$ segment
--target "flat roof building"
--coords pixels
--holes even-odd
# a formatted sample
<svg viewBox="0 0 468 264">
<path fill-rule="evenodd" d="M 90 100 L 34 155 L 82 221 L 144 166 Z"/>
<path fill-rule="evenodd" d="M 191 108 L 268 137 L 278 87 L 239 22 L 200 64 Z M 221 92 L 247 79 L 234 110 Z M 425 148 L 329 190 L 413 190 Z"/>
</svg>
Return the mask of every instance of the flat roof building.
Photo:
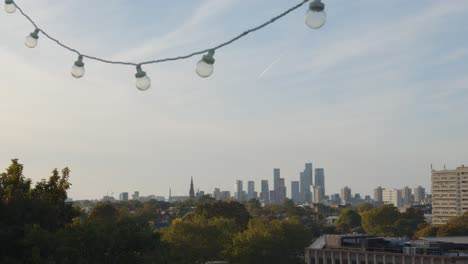
<svg viewBox="0 0 468 264">
<path fill-rule="evenodd" d="M 364 235 L 324 235 L 316 240 L 309 247 L 305 249 L 305 263 L 308 264 L 406 264 L 468 264 L 468 237 L 456 238 L 425 238 L 415 241 L 408 241 Z"/>
<path fill-rule="evenodd" d="M 432 170 L 431 183 L 432 181 L 432 224 L 445 224 L 450 218 L 462 216 L 464 212 L 468 211 L 468 167 L 461 166 L 454 170 L 449 170 L 445 169 L 440 171 Z"/>
</svg>

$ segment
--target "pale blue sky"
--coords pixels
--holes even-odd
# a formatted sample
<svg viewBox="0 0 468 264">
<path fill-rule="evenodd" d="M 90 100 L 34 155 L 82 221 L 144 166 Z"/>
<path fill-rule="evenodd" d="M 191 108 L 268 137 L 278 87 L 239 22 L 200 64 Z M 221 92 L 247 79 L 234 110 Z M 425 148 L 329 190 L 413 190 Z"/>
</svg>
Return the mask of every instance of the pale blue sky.
<svg viewBox="0 0 468 264">
<path fill-rule="evenodd" d="M 11 158 L 19 158 L 26 166 L 25 175 L 36 180 L 48 176 L 53 168 L 68 166 L 72 169 L 70 197 L 76 198 L 99 198 L 106 193 L 138 190 L 143 194 L 167 195 L 170 186 L 177 195 L 187 194 L 191 175 L 200 188 L 211 192 L 216 186 L 232 191 L 235 180 L 255 180 L 258 188 L 260 179 L 272 179 L 273 167 L 280 167 L 289 186 L 290 180 L 297 180 L 304 163 L 310 160 L 317 166 L 325 168 L 327 193 L 337 192 L 347 184 L 354 191 L 369 195 L 374 187 L 430 186 L 430 165 L 454 167 L 468 162 L 468 1 L 378 1 L 364 0 L 350 1 L 326 0 L 327 23 L 321 30 L 311 30 L 302 23 L 305 9 L 299 10 L 260 32 L 217 52 L 214 76 L 209 79 L 199 79 L 193 71 L 198 58 L 144 67 L 154 83 L 148 92 L 140 92 L 134 88 L 134 68 L 86 61 L 86 77 L 74 81 L 69 72 L 75 56 L 42 37 L 36 50 L 24 48 L 23 39 L 33 28 L 18 14 L 0 13 L 0 71 L 0 168 L 7 167 Z M 16 0 L 48 33 L 85 53 L 110 58 L 136 61 L 177 55 L 212 46 L 264 21 L 288 8 L 298 1 L 271 0 L 139 1 L 122 0 L 82 1 L 45 0 Z M 261 74 L 275 61 L 270 70 Z"/>
</svg>

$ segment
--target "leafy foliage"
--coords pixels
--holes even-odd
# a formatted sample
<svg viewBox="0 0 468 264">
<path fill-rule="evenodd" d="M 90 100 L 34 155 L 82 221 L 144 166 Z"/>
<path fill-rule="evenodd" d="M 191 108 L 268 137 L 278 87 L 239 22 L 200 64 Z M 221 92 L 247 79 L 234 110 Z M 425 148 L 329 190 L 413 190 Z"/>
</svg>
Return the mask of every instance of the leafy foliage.
<svg viewBox="0 0 468 264">
<path fill-rule="evenodd" d="M 423 212 L 418 209 L 410 208 L 404 213 L 400 213 L 393 205 L 386 205 L 365 211 L 361 214 L 362 218 L 362 225 L 367 234 L 382 236 L 400 236 L 413 237 L 416 230 L 425 222 Z"/>
<path fill-rule="evenodd" d="M 173 260 L 177 263 L 203 263 L 207 261 L 223 259 L 223 251 L 231 242 L 231 238 L 237 229 L 236 224 L 234 220 L 221 217 L 215 217 L 209 218 L 204 215 L 190 214 L 183 218 L 179 218 L 173 221 L 172 225 L 164 232 L 163 239 L 169 246 Z"/>
<path fill-rule="evenodd" d="M 232 245 L 228 250 L 228 255 L 232 263 L 303 263 L 304 259 L 302 258 L 303 250 L 312 240 L 312 232 L 304 227 L 300 220 L 296 218 L 283 221 L 275 220 L 271 221 L 266 218 L 258 218 L 250 221 L 248 227 L 244 232 L 238 233 L 234 236 Z"/>
<path fill-rule="evenodd" d="M 447 224 L 440 226 L 437 231 L 437 236 L 468 236 L 468 212 L 465 212 L 463 216 L 453 218 L 448 221 Z"/>
<path fill-rule="evenodd" d="M 343 210 L 339 217 L 335 223 L 336 227 L 344 232 L 351 232 L 361 227 L 361 216 L 354 210 L 350 208 L 346 208 L 348 209 Z"/>
</svg>

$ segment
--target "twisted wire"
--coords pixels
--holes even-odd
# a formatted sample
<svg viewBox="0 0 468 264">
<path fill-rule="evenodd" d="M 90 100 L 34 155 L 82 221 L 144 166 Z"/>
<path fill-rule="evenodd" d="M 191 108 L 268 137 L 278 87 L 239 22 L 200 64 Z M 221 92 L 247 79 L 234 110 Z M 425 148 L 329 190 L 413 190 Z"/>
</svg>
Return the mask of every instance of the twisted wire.
<svg viewBox="0 0 468 264">
<path fill-rule="evenodd" d="M 203 49 L 204 50 L 197 51 L 184 55 L 174 57 L 170 57 L 145 61 L 138 63 L 126 61 L 111 60 L 89 55 L 82 53 L 76 49 L 69 46 L 63 43 L 59 40 L 53 37 L 48 33 L 44 30 L 40 28 L 34 20 L 20 8 L 16 2 L 13 2 L 20 14 L 24 16 L 29 22 L 47 38 L 63 48 L 68 50 L 78 55 L 88 59 L 98 61 L 103 63 L 134 66 L 160 63 L 172 61 L 188 59 L 194 56 L 204 54 L 212 50 L 215 51 L 219 49 L 223 48 L 243 38 L 249 34 L 259 30 L 273 23 L 297 9 L 301 7 L 310 0 L 303 0 L 297 4 L 276 16 L 265 22 L 257 26 L 247 30 L 232 38 L 211 48 Z"/>
</svg>

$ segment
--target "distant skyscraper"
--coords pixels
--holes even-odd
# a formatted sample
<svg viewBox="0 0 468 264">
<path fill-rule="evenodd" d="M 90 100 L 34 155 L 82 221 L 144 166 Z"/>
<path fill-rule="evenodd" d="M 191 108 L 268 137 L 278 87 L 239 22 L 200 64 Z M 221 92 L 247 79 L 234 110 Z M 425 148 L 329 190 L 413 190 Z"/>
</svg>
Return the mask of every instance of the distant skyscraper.
<svg viewBox="0 0 468 264">
<path fill-rule="evenodd" d="M 330 197 L 330 202 L 333 204 L 337 205 L 341 204 L 341 201 L 340 194 L 331 194 Z"/>
<path fill-rule="evenodd" d="M 391 204 L 398 208 L 400 208 L 402 205 L 402 201 L 401 190 L 393 189 L 383 189 L 382 196 L 384 205 L 385 204 Z"/>
<path fill-rule="evenodd" d="M 351 191 L 351 189 L 347 186 L 342 189 L 341 190 L 341 198 L 342 204 L 351 204 L 352 200 Z"/>
<path fill-rule="evenodd" d="M 276 202 L 279 203 L 283 203 L 286 198 L 286 189 L 285 182 L 284 178 L 280 178 L 279 181 L 278 192 L 274 192 L 276 193 Z"/>
<path fill-rule="evenodd" d="M 119 200 L 122 201 L 128 201 L 128 192 L 122 192 L 119 196 Z"/>
<path fill-rule="evenodd" d="M 273 189 L 276 191 L 278 189 L 280 176 L 280 169 L 278 168 L 274 168 L 273 183 Z"/>
<path fill-rule="evenodd" d="M 407 205 L 411 205 L 413 203 L 414 199 L 412 192 L 412 189 L 407 186 L 401 190 L 402 199 L 402 203 Z"/>
<path fill-rule="evenodd" d="M 284 178 L 280 178 L 280 170 L 279 168 L 275 168 L 273 177 L 274 195 L 272 196 L 270 191 L 270 201 L 273 203 L 281 203 L 286 197 L 286 188 L 284 184 Z"/>
<path fill-rule="evenodd" d="M 135 191 L 133 195 L 132 194 L 132 199 L 135 200 L 139 200 L 140 199 L 139 192 L 140 191 Z"/>
<path fill-rule="evenodd" d="M 269 191 L 269 195 L 270 201 L 271 203 L 275 203 L 276 201 L 276 194 L 274 190 L 270 190 L 272 191 Z"/>
<path fill-rule="evenodd" d="M 323 201 L 324 199 L 324 191 L 321 186 L 316 185 L 314 186 L 313 187 L 313 203 L 319 203 Z"/>
<path fill-rule="evenodd" d="M 236 200 L 238 201 L 242 201 L 244 197 L 243 196 L 244 191 L 243 190 L 243 182 L 241 180 L 237 180 L 235 186 L 235 191 L 234 195 Z"/>
<path fill-rule="evenodd" d="M 310 203 L 312 199 L 312 197 L 310 189 L 312 185 L 313 175 L 313 168 L 312 163 L 306 163 L 305 166 L 304 172 L 302 172 L 300 177 L 301 183 L 300 182 L 301 192 L 301 198 L 302 202 L 306 202 Z"/>
<path fill-rule="evenodd" d="M 299 181 L 291 181 L 291 198 L 294 202 L 295 203 L 299 203 L 300 199 L 300 186 Z"/>
<path fill-rule="evenodd" d="M 255 199 L 255 185 L 254 181 L 248 181 L 248 190 L 247 194 L 248 200 Z"/>
<path fill-rule="evenodd" d="M 193 177 L 191 177 L 191 181 L 190 186 L 189 195 L 190 199 L 194 199 L 195 197 L 195 195 L 193 183 Z"/>
<path fill-rule="evenodd" d="M 419 203 L 423 201 L 424 200 L 426 195 L 425 190 L 426 189 L 421 186 L 419 186 L 414 189 L 414 201 L 415 203 Z"/>
<path fill-rule="evenodd" d="M 325 176 L 324 169 L 322 168 L 316 168 L 315 171 L 315 178 L 314 185 L 316 186 L 320 186 L 325 194 Z"/>
<path fill-rule="evenodd" d="M 382 194 L 383 190 L 381 186 L 378 186 L 378 187 L 374 189 L 374 200 L 377 204 L 381 204 L 383 203 L 383 199 Z"/>
<path fill-rule="evenodd" d="M 230 200 L 231 198 L 231 192 L 229 191 L 222 191 L 220 194 L 220 200 L 226 201 L 224 200 Z"/>
<path fill-rule="evenodd" d="M 262 180 L 261 183 L 261 189 L 260 196 L 260 200 L 265 203 L 269 203 L 270 199 L 269 190 L 268 180 Z"/>
<path fill-rule="evenodd" d="M 213 193 L 213 198 L 217 200 L 221 200 L 221 192 L 220 188 L 215 188 L 214 192 Z"/>
</svg>

